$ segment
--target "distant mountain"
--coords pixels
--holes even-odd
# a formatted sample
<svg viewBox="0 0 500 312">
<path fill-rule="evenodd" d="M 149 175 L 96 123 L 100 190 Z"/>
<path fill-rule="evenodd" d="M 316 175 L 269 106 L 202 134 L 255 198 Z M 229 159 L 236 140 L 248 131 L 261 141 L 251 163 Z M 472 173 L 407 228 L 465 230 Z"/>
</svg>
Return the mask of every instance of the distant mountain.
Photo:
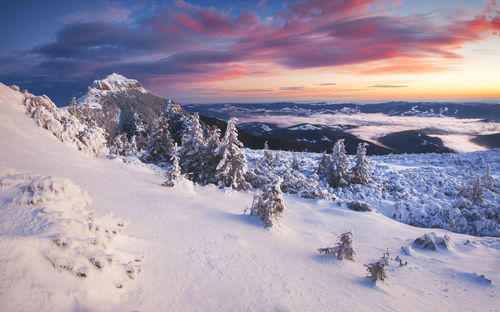
<svg viewBox="0 0 500 312">
<path fill-rule="evenodd" d="M 392 149 L 397 153 L 452 153 L 454 151 L 444 146 L 442 140 L 436 137 L 431 137 L 419 131 L 411 130 L 406 131 L 397 132 L 386 135 L 377 139 L 379 142 Z"/>
<path fill-rule="evenodd" d="M 253 149 L 262 149 L 267 140 L 270 149 L 276 150 L 293 151 L 306 151 L 320 153 L 324 151 L 330 152 L 336 140 L 341 139 L 345 139 L 346 150 L 348 154 L 355 154 L 356 150 L 358 144 L 364 142 L 368 144 L 367 155 L 385 155 L 395 151 L 390 149 L 362 140 L 351 134 L 344 132 L 342 127 L 330 127 L 319 125 L 302 124 L 286 128 L 279 128 L 270 124 L 248 123 L 241 126 L 243 127 L 238 126 L 239 132 L 238 137 L 245 147 Z M 216 118 L 200 116 L 200 120 L 209 125 L 215 125 L 224 132 L 226 128 L 226 122 Z"/>
<path fill-rule="evenodd" d="M 486 147 L 491 148 L 500 148 L 500 133 L 495 133 L 497 134 L 483 135 L 479 135 L 472 139 L 473 142 Z"/>
<path fill-rule="evenodd" d="M 137 80 L 127 78 L 118 74 L 114 73 L 101 80 L 94 81 L 93 86 L 88 88 L 88 92 L 81 97 L 73 101 L 70 110 L 80 119 L 89 123 L 94 123 L 106 130 L 108 142 L 112 141 L 116 135 L 126 133 L 129 137 L 136 135 L 139 148 L 144 147 L 153 121 L 164 112 L 169 116 L 169 122 L 173 138 L 179 143 L 184 121 L 189 115 L 177 103 L 154 94 L 145 89 Z"/>
<path fill-rule="evenodd" d="M 192 113 L 197 112 L 202 115 L 224 119 L 227 119 L 232 116 L 255 115 L 261 114 L 270 115 L 281 115 L 308 116 L 312 114 L 336 114 L 379 113 L 391 116 L 443 117 L 468 118 L 484 119 L 488 121 L 493 121 L 500 122 L 500 105 L 496 104 L 474 103 L 425 102 L 392 102 L 373 104 L 329 104 L 325 103 L 303 104 L 288 102 L 281 102 L 277 103 L 265 103 L 249 104 L 233 103 L 223 104 L 183 105 L 183 108 Z"/>
<path fill-rule="evenodd" d="M 452 116 L 460 118 L 481 118 L 487 120 L 500 120 L 500 105 L 440 103 L 418 103 L 396 102 L 366 105 L 350 104 L 300 104 L 287 102 L 266 104 L 233 104 L 187 105 L 182 107 L 177 103 L 154 94 L 147 90 L 136 80 L 114 73 L 101 80 L 95 80 L 87 93 L 72 101 L 69 111 L 89 126 L 96 124 L 105 130 L 108 143 L 112 142 L 117 135 L 125 133 L 129 138 L 136 136 L 138 149 L 144 148 L 148 139 L 153 122 L 162 115 L 168 116 L 170 134 L 177 143 L 181 143 L 181 137 L 190 113 L 199 112 L 202 127 L 215 125 L 224 131 L 226 127 L 226 120 L 231 116 L 242 117 L 253 115 L 280 115 L 307 116 L 313 114 L 338 114 L 381 113 L 392 116 Z M 271 149 L 294 151 L 306 151 L 315 152 L 330 151 L 335 141 L 339 139 L 345 139 L 346 150 L 350 154 L 354 154 L 359 143 L 364 142 L 368 143 L 367 154 L 372 155 L 382 155 L 392 153 L 451 152 L 439 139 L 428 136 L 422 132 L 403 132 L 390 134 L 380 139 L 381 145 L 360 139 L 347 131 L 357 127 L 353 125 L 341 125 L 329 126 L 305 123 L 283 128 L 271 123 L 250 122 L 238 125 L 240 139 L 247 148 L 261 149 L 267 140 Z M 488 140 L 487 138 L 477 140 Z"/>
</svg>

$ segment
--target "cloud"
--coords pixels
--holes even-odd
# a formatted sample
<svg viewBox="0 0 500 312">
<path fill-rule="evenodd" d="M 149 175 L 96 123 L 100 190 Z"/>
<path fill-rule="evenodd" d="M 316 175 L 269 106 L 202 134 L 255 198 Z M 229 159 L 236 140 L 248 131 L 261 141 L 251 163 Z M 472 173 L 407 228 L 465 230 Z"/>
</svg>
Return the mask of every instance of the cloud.
<svg viewBox="0 0 500 312">
<path fill-rule="evenodd" d="M 353 134 L 364 140 L 376 142 L 377 138 L 395 132 L 409 130 L 434 129 L 434 132 L 428 134 L 434 136 L 439 136 L 447 146 L 451 147 L 460 152 L 479 150 L 482 149 L 469 141 L 472 137 L 481 134 L 492 134 L 500 132 L 500 125 L 495 123 L 485 123 L 478 119 L 460 119 L 449 117 L 425 117 L 403 116 L 389 116 L 379 113 L 375 114 L 359 113 L 357 114 L 314 114 L 307 116 L 273 115 L 247 115 L 238 117 L 241 123 L 257 121 L 268 123 L 273 123 L 281 127 L 289 127 L 293 125 L 305 123 L 329 125 L 355 125 L 355 128 L 348 130 L 348 132 Z M 439 131 L 439 135 L 434 134 Z"/>
<path fill-rule="evenodd" d="M 114 23 L 120 23 L 130 21 L 130 15 L 132 12 L 130 9 L 116 4 L 104 4 L 104 5 L 95 10 L 89 11 L 91 10 L 82 11 L 64 16 L 59 19 L 62 23 L 67 24 L 87 22 L 104 21 Z"/>
<path fill-rule="evenodd" d="M 288 4 L 280 12 L 261 18 L 252 12 L 244 10 L 229 12 L 211 7 L 206 8 L 179 0 L 167 7 L 157 7 L 151 16 L 132 21 L 130 9 L 115 5 L 104 6 L 102 11 L 86 11 L 62 17 L 63 23 L 55 35 L 54 41 L 39 45 L 11 56 L 14 60 L 11 64 L 0 67 L 0 79 L 13 78 L 17 81 L 28 80 L 30 73 L 54 82 L 71 80 L 84 88 L 90 77 L 99 78 L 114 71 L 142 80 L 148 85 L 173 84 L 188 84 L 270 74 L 286 74 L 289 70 L 336 67 L 339 71 L 343 68 L 353 73 L 368 75 L 384 73 L 413 73 L 443 71 L 460 61 L 459 47 L 465 43 L 478 41 L 494 33 L 500 33 L 500 17 L 495 2 L 491 1 L 482 14 L 466 18 L 461 17 L 447 18 L 437 21 L 428 16 L 409 15 L 405 16 L 390 15 L 386 9 L 395 2 L 371 0 L 303 0 Z M 285 91 L 303 90 L 303 87 L 281 87 Z M 23 63 L 31 64 L 31 73 Z M 328 86 L 334 83 L 318 84 Z"/>
<path fill-rule="evenodd" d="M 402 88 L 407 87 L 409 86 L 403 85 L 398 85 L 382 84 L 378 84 L 369 86 L 371 88 Z"/>
<path fill-rule="evenodd" d="M 321 83 L 317 85 L 324 86 L 332 86 L 337 84 L 335 83 Z"/>
<path fill-rule="evenodd" d="M 222 92 L 226 92 L 243 93 L 256 93 L 267 92 L 271 92 L 275 90 L 271 89 L 263 89 L 258 88 L 254 89 L 240 89 L 230 90 L 226 89 L 222 90 L 217 90 L 215 91 Z"/>
</svg>

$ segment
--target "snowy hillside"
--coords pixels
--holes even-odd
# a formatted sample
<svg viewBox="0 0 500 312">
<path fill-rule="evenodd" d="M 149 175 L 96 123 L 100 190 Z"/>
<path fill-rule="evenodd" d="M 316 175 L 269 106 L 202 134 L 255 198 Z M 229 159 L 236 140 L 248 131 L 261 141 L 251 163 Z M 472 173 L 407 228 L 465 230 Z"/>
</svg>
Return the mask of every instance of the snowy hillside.
<svg viewBox="0 0 500 312">
<path fill-rule="evenodd" d="M 26 113 L 25 96 L 0 83 L 0 229 L 2 276 L 0 280 L 0 311 L 349 311 L 498 311 L 500 290 L 500 239 L 496 237 L 481 237 L 451 232 L 444 229 L 429 229 L 407 225 L 392 218 L 420 226 L 447 228 L 449 215 L 439 215 L 457 202 L 463 180 L 466 188 L 472 186 L 473 175 L 483 176 L 489 164 L 493 181 L 492 190 L 484 190 L 481 204 L 475 203 L 465 210 L 478 210 L 470 220 L 465 216 L 464 231 L 479 235 L 477 222 L 485 218 L 498 225 L 500 150 L 456 155 L 405 155 L 370 157 L 373 183 L 334 189 L 321 182 L 309 188 L 310 193 L 328 193 L 334 200 L 301 198 L 296 194 L 284 194 L 285 213 L 273 228 L 265 228 L 258 218 L 244 213 L 252 204 L 253 192 L 217 188 L 213 185 L 200 186 L 184 179 L 171 188 L 162 187 L 164 170 L 156 166 L 142 163 L 135 157 L 93 158 L 55 137 L 52 132 L 37 126 Z M 273 168 L 263 171 L 264 176 L 271 171 L 284 176 L 290 163 L 297 159 L 299 168 L 297 179 L 309 182 L 321 156 L 307 153 L 281 153 Z M 339 234 L 352 230 L 355 261 L 339 260 L 331 255 L 320 255 L 316 249 L 335 246 Z M 387 280 L 374 283 L 367 277 L 365 264 L 376 262 L 387 250 L 390 256 Z M 263 152 L 245 150 L 248 166 L 253 169 L 264 158 Z M 374 211 L 361 212 L 348 209 L 347 204 L 355 200 L 370 204 Z M 413 242 L 425 234 L 430 234 L 422 245 L 435 248 L 426 249 Z M 297 184 L 289 183 L 290 191 Z"/>
</svg>

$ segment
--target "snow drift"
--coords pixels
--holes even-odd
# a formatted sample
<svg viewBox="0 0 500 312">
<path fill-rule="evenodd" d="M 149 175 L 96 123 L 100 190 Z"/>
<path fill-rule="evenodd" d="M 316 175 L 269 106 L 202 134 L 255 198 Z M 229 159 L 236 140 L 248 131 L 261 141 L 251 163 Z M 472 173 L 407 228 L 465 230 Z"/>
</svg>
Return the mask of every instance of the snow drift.
<svg viewBox="0 0 500 312">
<path fill-rule="evenodd" d="M 127 280 L 134 279 L 140 271 L 141 256 L 122 251 L 116 247 L 116 240 L 127 240 L 121 233 L 128 221 L 113 217 L 111 213 L 98 217 L 85 207 L 92 202 L 87 192 L 66 179 L 61 178 L 36 176 L 20 173 L 13 169 L 0 168 L 0 197 L 3 201 L 0 223 L 0 246 L 5 252 L 2 263 L 3 270 L 9 278 L 20 279 L 12 275 L 22 269 L 26 275 L 38 277 L 31 287 L 38 290 L 38 298 L 54 296 L 59 300 L 71 300 L 76 292 L 86 291 L 90 293 L 95 286 L 102 291 L 113 294 L 116 288 L 120 289 L 126 287 Z M 23 303 L 17 295 L 18 287 L 13 287 L 0 292 L 0 300 L 4 309 L 20 305 L 34 310 L 38 309 L 35 302 Z M 57 281 L 70 280 L 72 285 L 58 293 L 53 293 Z M 20 286 L 18 282 L 12 285 Z"/>
</svg>

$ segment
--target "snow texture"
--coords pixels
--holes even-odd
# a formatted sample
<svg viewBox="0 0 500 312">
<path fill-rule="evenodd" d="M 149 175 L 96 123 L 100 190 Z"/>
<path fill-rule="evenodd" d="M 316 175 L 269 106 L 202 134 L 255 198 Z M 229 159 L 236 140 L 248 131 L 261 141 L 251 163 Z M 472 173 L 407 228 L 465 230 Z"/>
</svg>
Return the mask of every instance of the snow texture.
<svg viewBox="0 0 500 312">
<path fill-rule="evenodd" d="M 52 177 L 45 177 L 19 173 L 14 169 L 2 167 L 0 171 L 0 197 L 3 201 L 0 223 L 0 245 L 8 257 L 4 258 L 2 262 L 3 271 L 10 275 L 18 270 L 18 266 L 30 274 L 40 274 L 35 270 L 42 269 L 48 271 L 31 286 L 49 297 L 53 282 L 69 279 L 68 274 L 80 284 L 76 289 L 66 289 L 67 293 L 90 286 L 82 280 L 88 279 L 90 283 L 99 283 L 102 290 L 112 292 L 116 289 L 124 289 L 128 281 L 135 278 L 140 271 L 142 256 L 122 251 L 116 247 L 115 241 L 126 239 L 121 233 L 128 221 L 113 217 L 111 212 L 99 217 L 85 207 L 92 203 L 88 193 L 67 179 Z M 4 292 L 0 297 L 3 302 L 6 298 Z M 14 240 L 17 245 L 8 248 Z M 65 294 L 53 294 L 58 298 Z M 8 289 L 7 294 L 16 290 Z"/>
</svg>

